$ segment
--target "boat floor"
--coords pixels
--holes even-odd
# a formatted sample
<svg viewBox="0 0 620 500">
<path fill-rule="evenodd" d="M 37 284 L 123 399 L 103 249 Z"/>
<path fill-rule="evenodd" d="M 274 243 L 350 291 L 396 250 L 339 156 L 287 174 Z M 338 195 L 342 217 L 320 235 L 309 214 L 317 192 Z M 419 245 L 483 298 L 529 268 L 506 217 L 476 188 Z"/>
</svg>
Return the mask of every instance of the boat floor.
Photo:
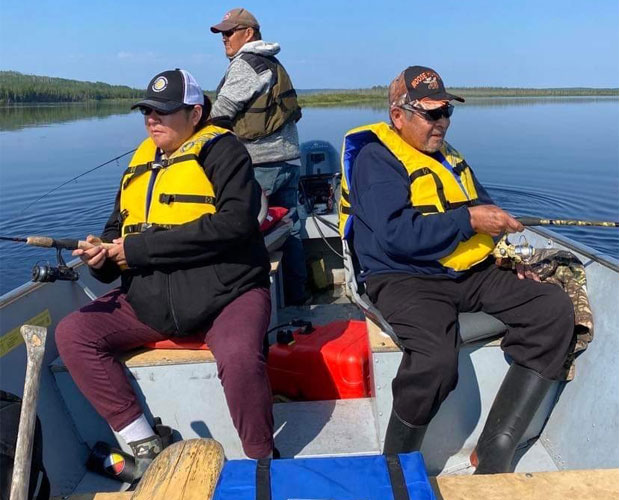
<svg viewBox="0 0 620 500">
<path fill-rule="evenodd" d="M 562 500 L 580 498 L 595 498 L 599 500 L 616 500 L 619 495 L 619 476 L 618 469 L 601 469 L 599 470 L 570 470 L 550 472 L 525 473 L 467 476 L 438 476 L 430 479 L 437 500 L 478 500 L 482 497 L 486 500 Z M 68 497 L 54 497 L 54 500 L 70 498 L 74 500 L 130 500 L 132 492 L 116 492 L 114 493 L 91 493 L 75 494 Z"/>
<path fill-rule="evenodd" d="M 325 456 L 325 450 L 330 450 L 329 456 L 366 455 L 380 453 L 380 444 L 377 439 L 376 418 L 373 412 L 373 400 L 368 398 L 305 402 L 288 402 L 274 405 L 275 442 L 283 458 Z M 344 295 L 344 287 L 337 287 L 313 294 L 312 305 L 281 308 L 278 312 L 278 324 L 284 324 L 294 319 L 310 321 L 315 325 L 323 325 L 335 320 L 351 319 L 364 320 L 362 311 Z M 527 473 L 559 470 L 541 441 L 537 440 L 533 445 L 517 453 L 519 459 L 516 472 Z M 124 487 L 118 482 L 93 473 L 87 473 L 72 493 L 107 492 L 118 491 Z M 468 451 L 461 451 L 450 457 L 445 464 L 442 475 L 470 475 L 473 471 L 470 465 Z M 270 342 L 275 342 L 276 332 L 272 332 Z M 429 470 L 429 474 L 436 474 L 440 471 Z M 297 424 L 303 422 L 303 427 Z"/>
</svg>

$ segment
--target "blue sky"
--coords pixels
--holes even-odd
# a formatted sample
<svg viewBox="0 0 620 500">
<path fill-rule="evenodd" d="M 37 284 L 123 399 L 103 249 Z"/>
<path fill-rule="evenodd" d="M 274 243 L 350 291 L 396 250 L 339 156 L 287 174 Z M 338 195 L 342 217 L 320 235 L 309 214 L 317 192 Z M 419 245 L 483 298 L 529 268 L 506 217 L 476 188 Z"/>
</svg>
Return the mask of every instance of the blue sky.
<svg viewBox="0 0 620 500">
<path fill-rule="evenodd" d="M 357 88 L 386 84 L 405 67 L 417 64 L 430 66 L 439 71 L 448 86 L 597 87 L 618 87 L 618 1 L 525 0 L 361 1 L 316 0 L 295 2 L 291 0 L 247 1 L 242 4 L 202 0 L 152 1 L 42 0 L 0 0 L 0 69 L 35 74 L 128 85 L 143 88 L 156 72 L 176 67 L 188 69 L 206 90 L 215 88 L 227 65 L 220 36 L 211 34 L 208 28 L 219 21 L 228 9 L 242 5 L 255 14 L 261 24 L 264 39 L 282 44 L 281 58 L 298 88 Z"/>
</svg>

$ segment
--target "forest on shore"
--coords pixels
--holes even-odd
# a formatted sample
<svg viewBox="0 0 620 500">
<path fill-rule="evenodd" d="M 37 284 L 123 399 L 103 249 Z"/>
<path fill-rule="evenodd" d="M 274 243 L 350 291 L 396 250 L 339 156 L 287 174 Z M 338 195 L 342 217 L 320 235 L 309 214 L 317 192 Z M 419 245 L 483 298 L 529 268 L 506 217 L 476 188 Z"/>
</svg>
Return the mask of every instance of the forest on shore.
<svg viewBox="0 0 620 500">
<path fill-rule="evenodd" d="M 0 71 L 0 105 L 6 105 L 36 103 L 68 103 L 121 100 L 126 99 L 140 99 L 144 94 L 144 90 L 118 85 L 112 85 L 101 82 L 89 82 L 44 76 L 28 75 L 13 71 Z M 583 96 L 618 96 L 618 88 L 548 88 L 544 89 L 530 88 L 480 87 L 467 87 L 465 88 L 447 88 L 450 92 L 465 97 L 516 97 L 560 97 Z M 367 89 L 316 89 L 299 91 L 299 99 L 301 106 L 327 106 L 381 103 L 387 99 L 387 86 L 375 86 Z M 213 99 L 213 92 L 206 92 Z"/>
<path fill-rule="evenodd" d="M 112 85 L 101 82 L 86 82 L 61 78 L 31 75 L 27 75 L 13 71 L 0 71 L 0 104 L 41 103 L 78 102 L 141 98 L 145 92 L 141 89 L 139 90 L 126 86 Z"/>
</svg>

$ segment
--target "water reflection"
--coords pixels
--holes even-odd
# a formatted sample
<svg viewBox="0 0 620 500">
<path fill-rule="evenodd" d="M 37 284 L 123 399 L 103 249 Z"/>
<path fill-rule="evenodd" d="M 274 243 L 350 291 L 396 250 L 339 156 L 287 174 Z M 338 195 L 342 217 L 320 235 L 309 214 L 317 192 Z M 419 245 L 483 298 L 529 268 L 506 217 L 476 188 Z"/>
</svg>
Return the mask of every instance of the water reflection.
<svg viewBox="0 0 620 500">
<path fill-rule="evenodd" d="M 503 107 L 545 105 L 572 104 L 579 104 L 618 101 L 618 96 L 584 96 L 568 97 L 562 96 L 560 97 L 465 97 L 466 102 L 456 104 L 460 107 Z M 387 98 L 383 99 L 372 100 L 374 101 L 352 103 L 342 102 L 320 103 L 308 103 L 303 105 L 304 108 L 327 108 L 332 109 L 339 108 L 382 111 L 387 111 Z"/>
<path fill-rule="evenodd" d="M 618 214 L 618 99 L 613 97 L 529 98 L 470 98 L 453 117 L 448 140 L 463 153 L 498 204 L 516 215 L 601 220 L 615 220 Z M 26 210 L 28 205 L 51 189 L 111 158 L 135 148 L 145 136 L 142 115 L 130 115 L 129 104 L 85 104 L 0 108 L 0 232 L 11 235 L 45 234 L 57 237 L 81 238 L 90 233 L 99 234 L 112 208 L 120 178 L 129 161 L 126 157 L 64 186 Z M 385 100 L 373 104 L 328 107 L 307 107 L 298 126 L 301 141 L 326 140 L 339 150 L 345 132 L 360 125 L 388 119 Z M 33 262 L 54 258 L 48 251 L 0 241 L 0 295 L 27 281 Z M 617 259 L 618 253 L 618 230 L 603 228 L 571 228 L 554 228 L 554 230 Z M 39 154 L 24 154 L 25 145 L 36 144 Z"/>
<path fill-rule="evenodd" d="M 0 131 L 11 131 L 29 127 L 43 126 L 55 123 L 67 122 L 93 118 L 103 118 L 113 115 L 127 114 L 131 112 L 130 107 L 133 101 L 103 103 L 97 102 L 64 104 L 0 106 Z"/>
<path fill-rule="evenodd" d="M 133 101 L 117 101 L 115 102 L 97 102 L 62 104 L 44 104 L 0 106 L 0 131 L 11 131 L 29 127 L 43 126 L 58 123 L 94 118 L 103 118 L 114 115 L 121 115 L 131 113 L 130 107 Z M 579 96 L 575 97 L 467 97 L 465 103 L 458 103 L 459 107 L 497 107 L 569 104 L 578 104 L 617 101 L 617 96 Z M 317 104 L 311 103 L 304 104 L 304 108 L 318 109 L 323 108 L 334 110 L 338 108 L 353 110 L 387 111 L 387 103 L 385 99 L 378 99 L 374 101 L 349 103 L 345 102 L 321 103 Z"/>
</svg>

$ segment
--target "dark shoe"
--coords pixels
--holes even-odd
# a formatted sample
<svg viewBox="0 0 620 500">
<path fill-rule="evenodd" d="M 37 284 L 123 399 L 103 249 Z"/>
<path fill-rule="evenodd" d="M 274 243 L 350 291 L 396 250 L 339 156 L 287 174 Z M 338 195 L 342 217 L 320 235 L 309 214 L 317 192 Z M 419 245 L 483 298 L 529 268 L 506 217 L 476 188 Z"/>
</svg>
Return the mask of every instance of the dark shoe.
<svg viewBox="0 0 620 500">
<path fill-rule="evenodd" d="M 140 479 L 143 475 L 148 467 L 164 448 L 161 438 L 157 435 L 154 435 L 142 440 L 128 443 L 132 450 L 135 462 L 134 477 L 134 482 Z"/>
<path fill-rule="evenodd" d="M 386 432 L 383 455 L 392 455 L 400 453 L 406 453 L 414 451 L 419 451 L 426 431 L 427 426 L 414 426 L 403 421 L 397 416 L 394 410 L 392 411 Z"/>
<path fill-rule="evenodd" d="M 535 371 L 513 363 L 510 367 L 497 394 L 477 445 L 471 456 L 471 462 L 476 468 L 475 474 L 489 474 L 509 472 L 516 449 L 522 437 L 553 382 L 544 378 Z"/>
<path fill-rule="evenodd" d="M 163 425 L 160 417 L 154 417 L 154 428 L 155 432 L 160 438 L 162 442 L 163 449 L 167 448 L 172 443 L 173 435 L 173 431 L 171 427 Z"/>
<path fill-rule="evenodd" d="M 128 443 L 133 452 L 136 463 L 134 475 L 134 484 L 140 479 L 150 464 L 158 454 L 172 443 L 173 435 L 173 431 L 171 427 L 163 425 L 160 417 L 154 417 L 153 426 L 156 435 L 139 441 Z"/>
</svg>

